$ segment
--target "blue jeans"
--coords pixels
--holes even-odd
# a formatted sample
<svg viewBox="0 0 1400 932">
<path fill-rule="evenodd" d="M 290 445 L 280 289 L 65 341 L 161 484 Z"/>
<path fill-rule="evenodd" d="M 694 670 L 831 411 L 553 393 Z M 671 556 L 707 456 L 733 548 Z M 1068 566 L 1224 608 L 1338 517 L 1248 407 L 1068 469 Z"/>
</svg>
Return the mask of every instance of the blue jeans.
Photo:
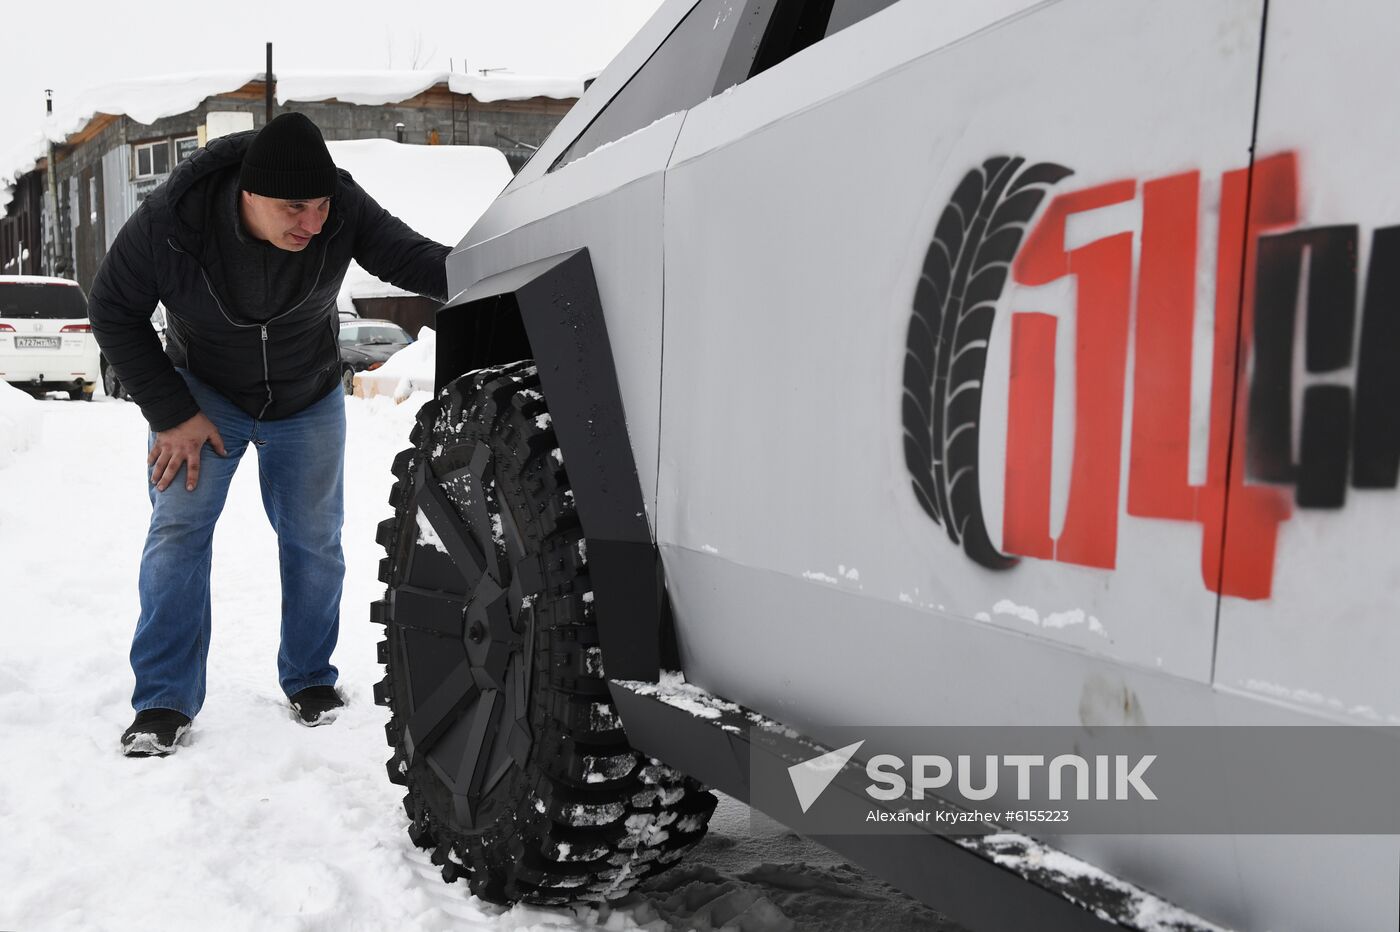
<svg viewBox="0 0 1400 932">
<path fill-rule="evenodd" d="M 129 655 L 136 681 L 132 704 L 137 711 L 152 708 L 175 709 L 193 718 L 203 705 L 206 689 L 206 665 L 211 629 L 210 572 L 214 526 L 224 506 L 230 482 L 250 441 L 257 450 L 263 505 L 278 539 L 282 602 L 278 668 L 280 687 L 289 696 L 309 686 L 335 684 L 338 670 L 329 661 L 337 641 L 344 566 L 340 537 L 344 518 L 343 477 L 345 435 L 344 395 L 338 387 L 303 411 L 286 419 L 257 421 L 186 371 L 180 370 L 203 414 L 217 426 L 228 455 L 220 457 L 207 443 L 201 453 L 199 483 L 193 492 L 185 490 L 184 470 L 162 493 L 149 486 L 153 510 L 139 575 L 140 616 Z"/>
</svg>

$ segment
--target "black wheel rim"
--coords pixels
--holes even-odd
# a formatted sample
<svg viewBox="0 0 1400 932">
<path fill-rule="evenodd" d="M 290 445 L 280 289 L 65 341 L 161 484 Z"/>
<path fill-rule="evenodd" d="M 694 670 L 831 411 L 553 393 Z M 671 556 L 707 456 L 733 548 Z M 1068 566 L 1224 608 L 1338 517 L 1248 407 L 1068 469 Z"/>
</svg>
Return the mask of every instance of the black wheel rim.
<svg viewBox="0 0 1400 932">
<path fill-rule="evenodd" d="M 420 508 L 448 552 L 458 576 L 446 589 L 412 585 L 420 580 L 411 555 L 398 601 L 416 603 L 414 617 L 439 620 L 434 632 L 461 645 L 465 655 L 430 691 L 415 689 L 416 703 L 405 721 L 404 742 L 411 764 L 420 757 L 451 795 L 455 819 L 464 827 L 478 827 L 489 821 L 480 804 L 512 769 L 526 764 L 532 738 L 528 722 L 530 631 L 521 631 L 517 618 L 521 595 L 509 576 L 510 549 L 518 556 L 523 547 L 509 510 L 496 501 L 494 463 L 489 446 L 481 442 L 471 445 L 469 462 L 461 463 L 460 448 L 440 476 L 422 462 L 415 473 L 411 514 Z"/>
</svg>

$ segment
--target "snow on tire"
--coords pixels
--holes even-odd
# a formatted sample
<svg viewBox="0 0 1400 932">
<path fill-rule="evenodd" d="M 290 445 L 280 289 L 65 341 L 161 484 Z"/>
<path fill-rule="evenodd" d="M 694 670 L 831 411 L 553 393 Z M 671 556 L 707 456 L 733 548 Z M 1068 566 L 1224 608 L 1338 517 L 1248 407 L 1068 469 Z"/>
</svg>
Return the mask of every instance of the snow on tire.
<svg viewBox="0 0 1400 932">
<path fill-rule="evenodd" d="M 609 697 L 593 612 L 585 542 L 534 364 L 529 360 L 463 375 L 420 410 L 410 447 L 394 460 L 393 517 L 380 524 L 378 538 L 387 551 L 380 573 L 387 595 L 372 606 L 372 619 L 387 626 L 378 653 L 387 675 L 375 688 L 376 701 L 391 708 L 385 734 L 394 752 L 387 765 L 389 780 L 404 786 L 409 838 L 431 852 L 446 881 L 466 879 L 472 892 L 488 900 L 556 905 L 617 899 L 643 879 L 675 863 L 704 833 L 716 799 L 698 783 L 631 750 Z"/>
</svg>

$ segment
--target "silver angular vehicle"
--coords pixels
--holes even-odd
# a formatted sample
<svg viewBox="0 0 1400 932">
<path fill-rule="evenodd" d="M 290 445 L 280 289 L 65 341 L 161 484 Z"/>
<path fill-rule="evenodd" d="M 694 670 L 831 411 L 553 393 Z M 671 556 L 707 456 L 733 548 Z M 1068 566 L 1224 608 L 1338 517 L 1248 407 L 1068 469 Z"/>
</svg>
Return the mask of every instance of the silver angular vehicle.
<svg viewBox="0 0 1400 932">
<path fill-rule="evenodd" d="M 1393 746 L 1400 717 L 1400 565 L 1393 531 L 1400 516 L 1400 215 L 1397 111 L 1380 98 L 1399 76 L 1400 7 L 1375 1 L 1328 7 L 1299 0 L 1046 0 L 668 0 L 589 90 L 448 259 L 452 300 L 438 313 L 438 390 L 395 466 L 394 517 L 381 524 L 385 677 L 375 697 L 390 708 L 388 778 L 405 787 L 410 837 L 483 898 L 544 903 L 616 900 L 697 842 L 716 803 L 702 783 L 759 806 L 751 781 L 760 732 L 797 736 L 815 751 L 840 747 L 837 725 L 1356 727 L 1368 743 Z M 993 824 L 987 834 L 823 835 L 832 848 L 973 929 L 1191 928 L 1380 930 L 1400 926 L 1394 834 L 1209 831 L 1076 834 Z"/>
</svg>

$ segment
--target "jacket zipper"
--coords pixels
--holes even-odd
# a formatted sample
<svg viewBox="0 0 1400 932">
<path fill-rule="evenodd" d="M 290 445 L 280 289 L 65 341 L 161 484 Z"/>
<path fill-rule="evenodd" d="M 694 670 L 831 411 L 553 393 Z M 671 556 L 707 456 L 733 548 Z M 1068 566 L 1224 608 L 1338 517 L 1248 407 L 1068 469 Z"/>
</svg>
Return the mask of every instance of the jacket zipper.
<svg viewBox="0 0 1400 932">
<path fill-rule="evenodd" d="M 290 308 L 260 324 L 242 323 L 233 319 L 226 310 L 223 303 L 213 288 L 212 283 L 202 263 L 196 262 L 209 292 L 221 314 L 231 326 L 243 328 L 256 328 L 260 329 L 261 344 L 261 353 L 267 397 L 257 417 L 260 421 L 273 400 L 270 378 L 270 369 L 267 355 L 268 325 L 286 316 L 301 307 L 316 289 L 324 269 L 325 258 L 329 250 L 329 243 L 344 225 L 343 217 L 337 225 L 336 229 L 328 235 L 315 278 L 304 297 Z M 167 245 L 174 251 L 181 254 L 190 255 L 186 251 L 175 245 L 171 238 L 167 238 Z"/>
</svg>

